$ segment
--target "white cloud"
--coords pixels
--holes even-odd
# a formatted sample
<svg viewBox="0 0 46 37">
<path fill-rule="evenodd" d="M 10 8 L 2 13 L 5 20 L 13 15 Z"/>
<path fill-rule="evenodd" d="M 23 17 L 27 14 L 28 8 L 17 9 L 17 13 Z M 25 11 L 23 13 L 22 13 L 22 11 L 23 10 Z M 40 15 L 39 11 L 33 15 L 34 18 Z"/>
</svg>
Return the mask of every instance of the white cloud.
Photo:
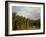
<svg viewBox="0 0 46 37">
<path fill-rule="evenodd" d="M 20 6 L 22 7 L 16 6 L 14 6 L 13 9 L 14 13 L 15 11 L 17 15 L 21 16 L 32 19 L 37 20 L 35 19 L 40 19 L 40 7 L 24 7 Z"/>
</svg>

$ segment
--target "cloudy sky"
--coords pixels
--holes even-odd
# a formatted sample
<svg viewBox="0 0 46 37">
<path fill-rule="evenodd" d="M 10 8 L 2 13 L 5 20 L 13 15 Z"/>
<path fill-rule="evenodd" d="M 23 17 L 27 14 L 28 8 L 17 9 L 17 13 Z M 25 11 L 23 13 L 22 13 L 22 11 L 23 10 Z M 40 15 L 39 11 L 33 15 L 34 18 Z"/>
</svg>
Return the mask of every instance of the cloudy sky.
<svg viewBox="0 0 46 37">
<path fill-rule="evenodd" d="M 22 6 L 13 6 L 12 9 L 12 11 L 16 13 L 16 15 L 22 16 L 27 18 L 34 19 L 35 20 L 40 19 L 40 15 L 41 9 L 40 7 L 28 7 L 24 6 L 26 7 Z"/>
</svg>

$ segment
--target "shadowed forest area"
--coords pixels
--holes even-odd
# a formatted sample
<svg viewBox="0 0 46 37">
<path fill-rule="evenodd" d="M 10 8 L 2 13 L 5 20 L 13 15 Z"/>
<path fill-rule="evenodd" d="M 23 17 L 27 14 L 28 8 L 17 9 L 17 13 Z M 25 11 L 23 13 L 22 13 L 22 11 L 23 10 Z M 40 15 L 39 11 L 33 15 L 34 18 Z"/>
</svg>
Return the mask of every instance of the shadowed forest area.
<svg viewBox="0 0 46 37">
<path fill-rule="evenodd" d="M 29 30 L 40 29 L 40 19 L 36 20 L 31 20 L 33 19 L 26 18 L 22 16 L 17 15 L 16 17 L 16 13 L 12 13 L 12 30 Z"/>
</svg>

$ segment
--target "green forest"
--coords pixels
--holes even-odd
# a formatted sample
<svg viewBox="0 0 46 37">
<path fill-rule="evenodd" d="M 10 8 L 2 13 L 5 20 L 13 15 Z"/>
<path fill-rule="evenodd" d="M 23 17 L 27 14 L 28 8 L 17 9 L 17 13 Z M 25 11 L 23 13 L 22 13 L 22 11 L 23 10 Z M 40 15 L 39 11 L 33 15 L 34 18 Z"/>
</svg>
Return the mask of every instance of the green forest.
<svg viewBox="0 0 46 37">
<path fill-rule="evenodd" d="M 29 30 L 40 29 L 40 19 L 36 20 L 31 20 L 33 19 L 26 18 L 22 16 L 18 16 L 18 14 L 16 17 L 16 13 L 12 13 L 12 30 Z"/>
</svg>

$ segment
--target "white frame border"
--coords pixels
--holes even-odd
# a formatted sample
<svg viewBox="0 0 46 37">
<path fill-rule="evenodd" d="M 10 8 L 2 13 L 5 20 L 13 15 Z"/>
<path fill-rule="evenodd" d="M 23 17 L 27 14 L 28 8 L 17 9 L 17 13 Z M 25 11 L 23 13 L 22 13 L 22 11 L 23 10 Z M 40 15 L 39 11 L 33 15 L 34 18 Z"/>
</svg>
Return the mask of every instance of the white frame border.
<svg viewBox="0 0 46 37">
<path fill-rule="evenodd" d="M 9 22 L 9 34 L 21 34 L 32 33 L 40 33 L 38 32 L 42 33 L 43 31 L 43 5 L 31 4 L 25 4 L 23 5 L 23 3 L 7 3 L 9 4 L 8 7 L 9 18 L 7 19 L 9 19 L 8 24 Z M 12 6 L 25 6 L 37 7 L 41 7 L 41 29 L 37 30 L 22 30 L 16 31 L 12 31 Z"/>
</svg>

